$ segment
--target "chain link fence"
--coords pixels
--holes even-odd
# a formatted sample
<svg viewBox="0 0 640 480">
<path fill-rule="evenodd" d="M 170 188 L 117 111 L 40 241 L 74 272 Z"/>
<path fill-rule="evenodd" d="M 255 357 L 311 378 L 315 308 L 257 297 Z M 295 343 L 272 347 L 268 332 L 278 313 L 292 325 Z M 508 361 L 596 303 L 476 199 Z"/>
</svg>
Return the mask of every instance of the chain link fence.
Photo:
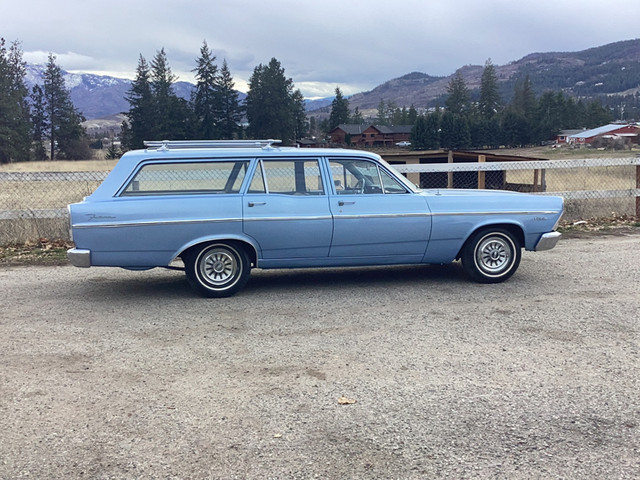
<svg viewBox="0 0 640 480">
<path fill-rule="evenodd" d="M 587 159 L 509 162 L 465 163 L 451 163 L 395 165 L 396 169 L 404 173 L 413 182 L 423 188 L 479 188 L 508 190 L 546 195 L 557 195 L 565 198 L 565 213 L 562 220 L 569 221 L 617 216 L 637 217 L 640 213 L 640 157 L 630 158 L 597 158 Z"/>
<path fill-rule="evenodd" d="M 508 162 L 426 164 L 394 166 L 422 188 L 472 188 L 503 189 L 547 195 L 551 194 L 564 196 L 566 210 L 563 220 L 573 221 L 592 218 L 618 216 L 638 216 L 640 207 L 640 158 L 617 158 Z M 22 243 L 43 238 L 69 240 L 69 233 L 67 205 L 80 200 L 93 192 L 109 172 L 0 172 L 0 245 Z"/>
</svg>

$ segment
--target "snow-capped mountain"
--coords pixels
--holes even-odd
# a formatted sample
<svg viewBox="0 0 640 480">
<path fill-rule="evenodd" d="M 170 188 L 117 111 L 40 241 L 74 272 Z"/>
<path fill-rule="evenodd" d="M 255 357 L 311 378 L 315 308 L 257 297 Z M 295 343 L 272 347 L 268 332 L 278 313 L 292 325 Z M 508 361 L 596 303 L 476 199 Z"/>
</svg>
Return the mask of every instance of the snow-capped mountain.
<svg viewBox="0 0 640 480">
<path fill-rule="evenodd" d="M 129 110 L 129 104 L 124 97 L 131 86 L 131 81 L 126 79 L 83 73 L 72 73 L 62 70 L 66 88 L 70 91 L 70 95 L 75 107 L 88 119 L 94 119 L 101 118 L 124 112 Z M 43 75 L 46 67 L 43 65 L 27 64 L 25 81 L 30 90 L 35 83 L 41 85 L 43 81 Z M 194 85 L 187 82 L 176 82 L 173 89 L 179 97 L 189 99 Z"/>
</svg>

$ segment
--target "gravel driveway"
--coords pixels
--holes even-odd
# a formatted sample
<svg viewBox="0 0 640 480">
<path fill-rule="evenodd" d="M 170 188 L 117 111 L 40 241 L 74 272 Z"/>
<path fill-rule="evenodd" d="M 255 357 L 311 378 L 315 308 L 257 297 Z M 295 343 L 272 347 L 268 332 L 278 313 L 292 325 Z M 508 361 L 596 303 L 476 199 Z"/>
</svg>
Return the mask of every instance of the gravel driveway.
<svg viewBox="0 0 640 480">
<path fill-rule="evenodd" d="M 518 273 L 505 284 L 483 285 L 467 282 L 460 265 L 334 270 L 257 271 L 239 296 L 211 301 L 195 296 L 181 272 L 158 270 L 137 273 L 114 269 L 59 267 L 3 267 L 0 276 L 0 479 L 297 478 L 357 479 L 486 478 L 580 478 L 607 479 L 638 478 L 640 470 L 640 234 L 564 239 L 552 252 L 525 253 Z"/>
</svg>

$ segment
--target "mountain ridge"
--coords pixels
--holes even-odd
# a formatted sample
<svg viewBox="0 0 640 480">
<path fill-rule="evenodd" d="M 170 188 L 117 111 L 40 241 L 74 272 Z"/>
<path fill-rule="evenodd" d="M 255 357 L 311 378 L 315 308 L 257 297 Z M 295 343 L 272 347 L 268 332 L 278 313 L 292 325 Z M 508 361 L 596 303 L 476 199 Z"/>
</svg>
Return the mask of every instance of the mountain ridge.
<svg viewBox="0 0 640 480">
<path fill-rule="evenodd" d="M 616 42 L 576 52 L 553 52 L 531 53 L 517 60 L 504 65 L 494 65 L 496 75 L 502 98 L 508 101 L 512 97 L 515 83 L 524 79 L 528 75 L 535 93 L 539 95 L 546 90 L 560 90 L 577 97 L 592 97 L 600 95 L 621 95 L 640 92 L 640 39 Z M 381 101 L 390 102 L 400 107 L 413 105 L 417 108 L 426 108 L 443 105 L 449 83 L 456 74 L 460 73 L 472 94 L 478 95 L 484 65 L 465 65 L 449 76 L 436 77 L 420 72 L 414 72 L 388 81 L 367 92 L 358 93 L 349 97 L 350 109 L 357 107 L 364 112 L 371 111 L 377 108 Z"/>
<path fill-rule="evenodd" d="M 539 95 L 546 90 L 563 91 L 573 96 L 586 98 L 601 95 L 614 95 L 635 94 L 640 92 L 640 38 L 616 42 L 575 52 L 542 52 L 532 53 L 504 65 L 494 65 L 502 99 L 508 101 L 511 97 L 516 83 L 528 75 L 535 93 Z M 472 94 L 477 96 L 484 65 L 464 65 L 448 76 L 435 76 L 415 71 L 387 81 L 366 92 L 357 93 L 348 97 L 351 110 L 357 107 L 364 114 L 373 113 L 382 101 L 400 107 L 413 105 L 420 110 L 444 104 L 449 83 L 455 74 L 461 74 Z M 62 72 L 75 107 L 89 120 L 99 119 L 128 111 L 129 106 L 125 96 L 131 85 L 131 81 L 127 79 L 81 73 Z M 331 97 L 306 102 L 309 115 L 324 115 L 331 110 Z M 45 66 L 28 64 L 26 82 L 30 89 L 36 83 L 41 83 Z M 189 100 L 194 84 L 180 81 L 173 84 L 176 95 Z M 242 99 L 246 94 L 240 93 Z"/>
</svg>

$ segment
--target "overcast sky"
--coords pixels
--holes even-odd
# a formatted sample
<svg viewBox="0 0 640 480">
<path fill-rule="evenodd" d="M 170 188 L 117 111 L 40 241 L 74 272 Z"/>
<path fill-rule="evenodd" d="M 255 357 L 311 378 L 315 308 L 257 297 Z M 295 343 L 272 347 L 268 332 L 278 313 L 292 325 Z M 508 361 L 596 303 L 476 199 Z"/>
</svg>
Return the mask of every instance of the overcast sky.
<svg viewBox="0 0 640 480">
<path fill-rule="evenodd" d="M 182 80 L 193 81 L 192 71 L 203 40 L 207 42 L 220 64 L 226 58 L 238 89 L 243 90 L 254 68 L 275 57 L 306 98 L 331 96 L 337 86 L 346 95 L 368 90 L 386 81 L 414 71 L 440 76 L 454 73 L 457 68 L 468 64 L 483 65 L 489 57 L 495 65 L 502 65 L 534 52 L 575 51 L 640 37 L 640 0 L 535 0 L 312 0 L 0 0 L 0 36 L 9 42 L 20 40 L 26 62 L 45 63 L 48 52 L 55 53 L 60 68 L 74 72 L 89 72 L 133 79 L 140 54 L 150 62 L 158 50 L 164 47 L 172 70 Z"/>
</svg>

